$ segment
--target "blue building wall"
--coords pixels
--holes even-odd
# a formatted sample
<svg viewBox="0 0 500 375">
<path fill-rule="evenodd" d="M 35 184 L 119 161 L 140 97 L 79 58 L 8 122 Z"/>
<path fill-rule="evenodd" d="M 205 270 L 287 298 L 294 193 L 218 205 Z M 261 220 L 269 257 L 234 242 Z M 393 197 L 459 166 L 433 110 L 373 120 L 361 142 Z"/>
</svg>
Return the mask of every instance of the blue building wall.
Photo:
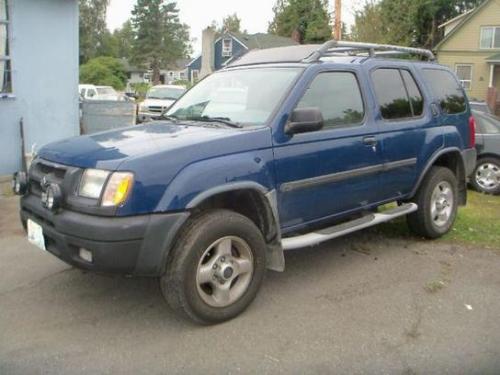
<svg viewBox="0 0 500 375">
<path fill-rule="evenodd" d="M 26 152 L 30 151 L 34 143 L 38 148 L 47 143 L 79 134 L 78 83 L 78 47 L 78 0 L 9 0 L 10 20 L 10 52 L 13 74 L 13 88 L 12 97 L 0 99 L 0 176 L 9 174 L 21 168 L 21 144 L 19 132 L 19 121 L 23 117 L 25 126 L 25 140 Z"/>
</svg>

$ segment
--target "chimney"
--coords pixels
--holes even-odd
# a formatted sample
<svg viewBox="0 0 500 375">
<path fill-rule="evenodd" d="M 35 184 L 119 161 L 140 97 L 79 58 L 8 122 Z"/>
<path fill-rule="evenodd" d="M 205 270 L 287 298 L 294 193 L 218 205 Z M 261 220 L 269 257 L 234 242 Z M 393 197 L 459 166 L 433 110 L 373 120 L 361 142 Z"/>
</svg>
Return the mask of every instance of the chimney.
<svg viewBox="0 0 500 375">
<path fill-rule="evenodd" d="M 203 30 L 202 37 L 202 64 L 200 74 L 200 79 L 212 73 L 215 69 L 215 54 L 214 49 L 215 35 L 215 31 L 212 27 L 208 27 Z"/>
</svg>

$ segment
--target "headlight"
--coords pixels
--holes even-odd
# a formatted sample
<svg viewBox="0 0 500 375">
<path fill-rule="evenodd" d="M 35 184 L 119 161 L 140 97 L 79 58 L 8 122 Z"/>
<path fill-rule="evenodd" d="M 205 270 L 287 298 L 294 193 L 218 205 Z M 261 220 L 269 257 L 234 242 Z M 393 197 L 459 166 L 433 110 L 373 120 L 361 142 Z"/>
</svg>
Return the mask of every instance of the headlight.
<svg viewBox="0 0 500 375">
<path fill-rule="evenodd" d="M 107 207 L 112 206 L 117 206 L 124 203 L 129 194 L 133 184 L 133 174 L 129 172 L 112 172 L 101 170 L 91 169 L 87 169 L 84 173 L 81 179 L 79 191 L 79 196 L 95 199 L 99 199 L 102 195 L 101 206 Z"/>
<path fill-rule="evenodd" d="M 95 199 L 100 199 L 102 191 L 110 172 L 108 171 L 93 169 L 86 169 L 81 179 L 79 189 L 79 195 L 83 197 Z"/>
<path fill-rule="evenodd" d="M 139 106 L 139 110 L 142 111 L 146 112 L 147 110 L 148 112 L 148 106 L 144 104 L 140 104 Z"/>
<path fill-rule="evenodd" d="M 117 206 L 123 204 L 127 198 L 132 187 L 133 183 L 133 174 L 128 172 L 114 172 L 111 176 L 106 186 L 103 196 L 101 206 Z"/>
</svg>

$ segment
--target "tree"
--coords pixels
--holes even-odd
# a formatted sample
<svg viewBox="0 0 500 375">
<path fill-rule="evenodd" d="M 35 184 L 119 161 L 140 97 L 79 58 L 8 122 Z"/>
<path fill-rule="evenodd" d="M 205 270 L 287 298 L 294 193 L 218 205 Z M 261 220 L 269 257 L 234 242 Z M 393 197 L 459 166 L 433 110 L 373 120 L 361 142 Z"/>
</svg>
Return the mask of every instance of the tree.
<svg viewBox="0 0 500 375">
<path fill-rule="evenodd" d="M 376 2 L 372 0 L 366 3 L 363 9 L 355 13 L 355 23 L 352 29 L 352 36 L 354 40 L 370 42 L 409 45 L 428 48 L 434 48 L 442 38 L 438 25 L 479 5 L 483 0 L 383 0 Z"/>
<path fill-rule="evenodd" d="M 222 25 L 221 29 L 218 31 L 222 32 L 226 31 L 239 33 L 240 31 L 241 33 L 241 20 L 235 12 L 234 14 L 223 17 Z"/>
<path fill-rule="evenodd" d="M 127 20 L 122 26 L 121 28 L 114 31 L 113 35 L 115 39 L 117 48 L 117 57 L 123 58 L 130 59 L 132 55 L 132 47 L 134 43 L 135 36 L 131 20 Z"/>
<path fill-rule="evenodd" d="M 111 86 L 118 90 L 122 90 L 125 88 L 127 80 L 127 75 L 123 65 L 120 60 L 112 57 L 98 57 L 88 61 L 88 62 L 80 67 L 80 82 L 87 84 L 101 85 L 106 86 Z"/>
<path fill-rule="evenodd" d="M 328 11 L 328 0 L 278 0 L 273 8 L 274 14 L 274 18 L 268 27 L 270 33 L 287 37 L 291 37 L 293 33 L 298 33 L 300 43 L 321 43 L 331 38 L 332 29 L 330 25 L 330 15 Z"/>
<path fill-rule="evenodd" d="M 138 0 L 132 12 L 132 25 L 135 35 L 132 51 L 132 62 L 138 65 L 147 66 L 153 71 L 153 83 L 157 85 L 160 81 L 160 68 L 169 64 L 180 58 L 186 57 L 190 53 L 189 32 L 189 28 L 187 25 L 180 23 L 175 2 L 167 2 L 163 0 Z"/>
<path fill-rule="evenodd" d="M 98 51 L 103 42 L 103 38 L 106 32 L 106 17 L 107 7 L 109 4 L 109 0 L 79 0 L 80 16 L 79 24 L 80 46 L 80 62 L 85 63 L 92 58 L 98 56 Z"/>
</svg>

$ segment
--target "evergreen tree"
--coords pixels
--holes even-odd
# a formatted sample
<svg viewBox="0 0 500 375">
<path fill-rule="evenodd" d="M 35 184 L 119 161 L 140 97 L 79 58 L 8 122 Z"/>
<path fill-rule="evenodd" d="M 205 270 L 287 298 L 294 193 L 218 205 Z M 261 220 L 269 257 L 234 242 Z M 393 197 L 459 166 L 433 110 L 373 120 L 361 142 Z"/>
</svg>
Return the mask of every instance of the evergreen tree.
<svg viewBox="0 0 500 375">
<path fill-rule="evenodd" d="M 92 58 L 96 57 L 105 37 L 106 31 L 106 17 L 107 7 L 109 4 L 109 0 L 79 0 L 80 16 L 79 25 L 80 47 L 80 63 L 85 63 Z"/>
<path fill-rule="evenodd" d="M 132 50 L 132 62 L 136 64 L 149 67 L 153 72 L 153 83 L 157 85 L 160 81 L 160 68 L 174 62 L 177 59 L 185 57 L 190 53 L 189 27 L 181 23 L 178 16 L 178 10 L 175 2 L 169 2 L 162 0 L 138 0 L 132 12 L 132 24 L 135 35 Z"/>
<path fill-rule="evenodd" d="M 269 32 L 278 35 L 287 37 L 291 37 L 294 32 L 297 32 L 301 43 L 320 43 L 325 41 L 331 39 L 332 30 L 328 8 L 328 0 L 278 0 L 273 8 L 274 14 L 274 18 L 269 26 Z"/>
</svg>

